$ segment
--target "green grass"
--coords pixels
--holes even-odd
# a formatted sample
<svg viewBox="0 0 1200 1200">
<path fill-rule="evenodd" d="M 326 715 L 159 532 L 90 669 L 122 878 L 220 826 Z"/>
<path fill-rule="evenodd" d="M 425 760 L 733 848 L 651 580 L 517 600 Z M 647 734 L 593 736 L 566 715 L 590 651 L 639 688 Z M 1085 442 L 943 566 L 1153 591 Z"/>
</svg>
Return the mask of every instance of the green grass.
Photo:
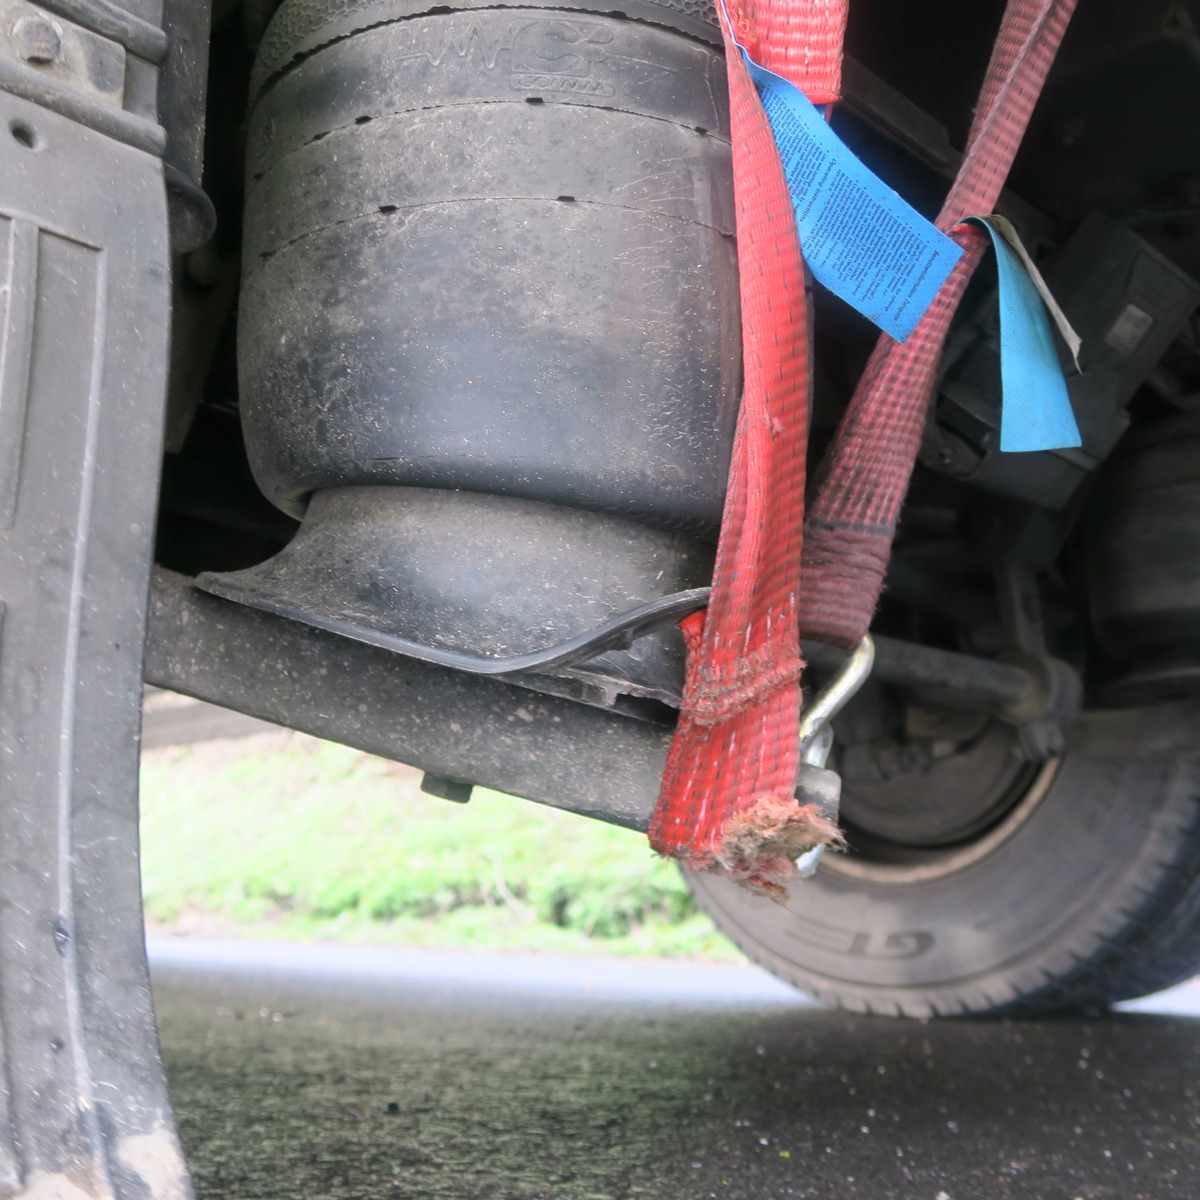
<svg viewBox="0 0 1200 1200">
<path fill-rule="evenodd" d="M 653 856 L 643 836 L 481 789 L 464 807 L 421 794 L 416 771 L 296 734 L 281 733 L 146 753 L 142 768 L 142 839 L 145 900 L 148 921 L 166 929 L 413 945 L 736 959 L 740 956 L 696 908 L 674 866 Z"/>
</svg>

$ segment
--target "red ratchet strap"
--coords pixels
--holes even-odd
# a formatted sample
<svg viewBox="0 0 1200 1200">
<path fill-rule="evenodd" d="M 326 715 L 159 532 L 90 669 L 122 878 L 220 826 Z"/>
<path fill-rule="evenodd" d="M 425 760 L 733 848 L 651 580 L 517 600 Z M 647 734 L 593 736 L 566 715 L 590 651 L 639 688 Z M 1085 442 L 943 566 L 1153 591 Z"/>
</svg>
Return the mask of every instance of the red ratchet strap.
<svg viewBox="0 0 1200 1200">
<path fill-rule="evenodd" d="M 998 35 L 960 169 L 936 223 L 965 250 L 961 259 L 909 339 L 903 345 L 883 335 L 877 344 L 819 472 L 820 485 L 806 522 L 799 628 L 805 637 L 849 648 L 857 644 L 869 628 L 882 586 L 898 517 L 915 461 L 939 362 L 949 326 L 971 276 L 988 245 L 987 235 L 976 226 L 960 224 L 966 216 L 993 212 L 1077 0 L 1010 0 Z"/>
<path fill-rule="evenodd" d="M 862 639 L 874 613 L 949 323 L 986 245 L 986 233 L 958 223 L 969 214 L 992 212 L 1076 0 L 1010 0 L 990 63 L 965 157 L 937 224 L 965 248 L 964 256 L 906 344 L 881 337 L 821 470 L 816 502 L 803 520 L 810 366 L 803 264 L 788 189 L 769 124 L 734 39 L 760 64 L 795 83 L 814 103 L 832 102 L 839 95 L 841 48 L 847 0 L 733 0 L 721 17 L 728 71 L 743 329 L 744 387 L 709 608 L 681 623 L 689 656 L 683 703 L 650 830 L 651 845 L 693 869 L 719 872 L 776 895 L 794 874 L 794 858 L 812 845 L 837 839 L 836 827 L 794 798 L 799 765 L 800 635 L 848 647 Z"/>
<path fill-rule="evenodd" d="M 830 101 L 838 95 L 845 0 L 733 0 L 721 17 L 727 63 L 743 333 L 743 392 L 709 607 L 682 623 L 689 656 L 683 703 L 650 833 L 652 847 L 697 869 L 717 869 L 764 887 L 789 875 L 797 853 L 837 835 L 832 824 L 794 800 L 799 761 L 800 660 L 798 592 L 803 526 L 810 362 L 804 268 L 788 186 L 769 123 L 734 38 L 762 65 L 789 79 L 815 100 Z"/>
</svg>

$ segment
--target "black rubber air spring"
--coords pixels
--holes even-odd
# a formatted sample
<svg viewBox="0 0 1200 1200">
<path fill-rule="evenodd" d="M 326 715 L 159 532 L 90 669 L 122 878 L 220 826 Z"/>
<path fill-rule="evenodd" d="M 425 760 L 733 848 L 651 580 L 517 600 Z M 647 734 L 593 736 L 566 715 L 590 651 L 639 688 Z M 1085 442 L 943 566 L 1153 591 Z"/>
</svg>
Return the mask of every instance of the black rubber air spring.
<svg viewBox="0 0 1200 1200">
<path fill-rule="evenodd" d="M 721 509 L 740 384 L 740 329 L 723 59 L 696 13 L 643 0 L 635 21 L 563 8 L 479 8 L 408 16 L 414 5 L 288 2 L 264 40 L 250 122 L 239 362 L 244 432 L 257 480 L 276 505 L 300 517 L 315 494 L 329 492 L 322 522 L 362 521 L 362 504 L 335 498 L 344 489 L 364 488 L 400 522 L 429 509 L 417 490 L 466 493 L 453 506 L 475 545 L 500 504 L 504 538 L 530 548 L 502 568 L 473 559 L 449 597 L 442 567 L 430 604 L 413 603 L 413 579 L 378 578 L 386 564 L 334 563 L 312 548 L 257 583 L 243 576 L 239 598 L 277 608 L 278 593 L 307 580 L 290 613 L 321 624 L 321 611 L 354 603 L 374 614 L 364 625 L 490 654 L 534 648 L 539 638 L 575 635 L 602 615 L 706 582 Z M 618 547 L 625 536 L 640 567 L 580 576 L 569 547 L 615 519 L 600 541 Z M 530 623 L 522 586 L 559 594 L 555 613 Z M 432 604 L 461 614 L 429 626 L 415 612 Z M 504 626 L 510 635 L 473 644 L 477 628 Z M 403 567 L 416 578 L 429 574 L 420 560 Z M 649 689 L 662 698 L 677 684 Z"/>
</svg>

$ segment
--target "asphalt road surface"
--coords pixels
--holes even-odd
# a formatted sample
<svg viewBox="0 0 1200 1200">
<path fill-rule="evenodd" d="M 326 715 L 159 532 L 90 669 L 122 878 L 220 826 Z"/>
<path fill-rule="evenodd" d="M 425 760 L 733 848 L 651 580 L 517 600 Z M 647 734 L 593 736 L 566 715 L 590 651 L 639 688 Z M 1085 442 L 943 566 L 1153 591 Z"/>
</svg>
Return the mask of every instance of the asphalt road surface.
<svg viewBox="0 0 1200 1200">
<path fill-rule="evenodd" d="M 802 1197 L 925 1200 L 1192 1199 L 1200 1194 L 1200 988 L 1192 984 L 1133 1010 L 1102 1018 L 1032 1022 L 902 1022 L 823 1011 L 753 968 L 312 948 L 185 939 L 150 944 L 165 1058 L 200 1200 L 598 1200 Z"/>
</svg>

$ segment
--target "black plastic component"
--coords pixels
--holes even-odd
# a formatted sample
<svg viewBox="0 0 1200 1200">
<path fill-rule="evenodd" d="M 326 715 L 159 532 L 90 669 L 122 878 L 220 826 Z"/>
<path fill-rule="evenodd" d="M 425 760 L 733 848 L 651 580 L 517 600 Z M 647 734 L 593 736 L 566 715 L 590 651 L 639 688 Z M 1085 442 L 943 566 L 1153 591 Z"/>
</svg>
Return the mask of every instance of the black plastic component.
<svg viewBox="0 0 1200 1200">
<path fill-rule="evenodd" d="M 158 91 L 159 119 L 168 136 L 164 157 L 173 252 L 180 254 L 194 250 L 212 238 L 217 223 L 214 205 L 201 186 L 206 125 L 206 104 L 212 0 L 164 0 L 164 21 L 171 32 L 169 53 L 163 63 Z"/>
<path fill-rule="evenodd" d="M 1083 440 L 1079 449 L 1017 454 L 999 452 L 1000 394 L 999 348 L 993 305 L 979 319 L 990 328 L 951 364 L 942 383 L 936 414 L 921 451 L 924 464 L 988 489 L 1056 511 L 1066 505 L 1090 472 L 1100 465 L 1129 425 L 1126 406 L 1200 301 L 1200 285 L 1128 228 L 1101 216 L 1088 217 L 1045 273 L 1048 285 L 1082 340 L 1079 372 L 1064 349 L 1062 357 L 1068 390 Z"/>
<path fill-rule="evenodd" d="M 60 103 L 43 107 L 0 90 L 0 591 L 3 619 L 0 665 L 0 1167 L 0 1196 L 90 1196 L 102 1200 L 183 1200 L 191 1194 L 159 1060 L 143 943 L 138 866 L 137 785 L 143 634 L 166 373 L 169 308 L 168 223 L 161 161 L 121 141 L 129 114 L 115 110 L 119 120 L 68 120 Z M 162 33 L 107 3 L 56 0 L 48 7 L 150 54 L 163 49 Z"/>
<path fill-rule="evenodd" d="M 224 596 L 466 671 L 521 675 L 522 683 L 610 707 L 627 696 L 678 704 L 684 656 L 677 631 L 642 636 L 628 652 L 609 648 L 700 603 L 685 594 L 709 584 L 740 388 L 740 320 L 722 60 L 719 51 L 661 27 L 552 9 L 506 8 L 413 15 L 409 5 L 373 5 L 377 23 L 304 55 L 264 90 L 251 115 L 239 338 L 241 409 L 251 465 L 267 497 L 305 522 L 294 544 L 272 562 L 234 577 L 205 576 L 202 585 Z M 285 5 L 271 30 L 292 19 Z"/>
<path fill-rule="evenodd" d="M 688 539 L 624 520 L 539 502 L 432 489 L 363 487 L 324 490 L 315 497 L 299 533 L 284 551 L 263 565 L 233 574 L 202 575 L 197 582 L 207 591 L 433 663 L 471 673 L 511 677 L 549 671 L 575 675 L 601 693 L 578 696 L 611 705 L 613 689 L 678 705 L 683 656 L 682 640 L 676 630 L 645 638 L 707 603 L 708 588 L 696 586 L 711 575 L 711 554 Z"/>
<path fill-rule="evenodd" d="M 1146 703 L 1200 692 L 1200 414 L 1160 421 L 1134 434 L 1101 473 L 1086 524 L 1088 594 L 1096 638 L 1107 653 L 1123 667 L 1120 677 L 1107 686 L 1107 696 L 1115 703 Z"/>
</svg>

